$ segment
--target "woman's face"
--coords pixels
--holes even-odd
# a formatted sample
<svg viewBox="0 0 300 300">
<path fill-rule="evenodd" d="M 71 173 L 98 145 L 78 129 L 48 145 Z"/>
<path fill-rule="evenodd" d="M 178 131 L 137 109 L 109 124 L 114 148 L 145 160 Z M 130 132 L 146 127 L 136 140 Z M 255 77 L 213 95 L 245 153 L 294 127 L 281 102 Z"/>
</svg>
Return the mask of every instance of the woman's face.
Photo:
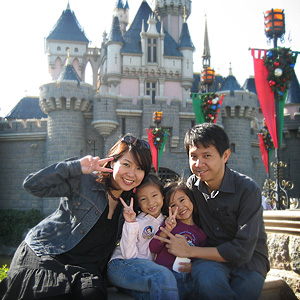
<svg viewBox="0 0 300 300">
<path fill-rule="evenodd" d="M 112 162 L 111 165 L 113 169 L 112 178 L 112 184 L 115 189 L 124 191 L 128 191 L 140 185 L 145 175 L 145 171 L 137 163 L 131 152 L 127 151 L 115 162 Z"/>
</svg>

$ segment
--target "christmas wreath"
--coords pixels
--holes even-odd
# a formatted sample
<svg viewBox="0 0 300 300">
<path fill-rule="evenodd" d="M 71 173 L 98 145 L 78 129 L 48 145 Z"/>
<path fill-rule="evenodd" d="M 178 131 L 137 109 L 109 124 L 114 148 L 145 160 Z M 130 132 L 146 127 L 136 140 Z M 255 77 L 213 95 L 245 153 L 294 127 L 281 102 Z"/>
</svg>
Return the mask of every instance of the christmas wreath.
<svg viewBox="0 0 300 300">
<path fill-rule="evenodd" d="M 259 134 L 263 139 L 264 144 L 267 151 L 270 151 L 274 149 L 274 146 L 273 141 L 271 137 L 270 133 L 266 125 L 265 125 L 262 130 Z"/>
<path fill-rule="evenodd" d="M 159 151 L 164 140 L 165 134 L 166 136 L 166 131 L 160 127 L 152 129 L 153 138 L 153 142 L 155 146 Z"/>
<path fill-rule="evenodd" d="M 206 93 L 201 95 L 202 104 L 201 104 L 205 122 L 214 122 L 218 115 L 218 110 L 220 109 L 221 105 L 220 99 L 218 94 L 214 93 Z"/>
<path fill-rule="evenodd" d="M 273 92 L 277 92 L 281 98 L 287 90 L 292 79 L 294 75 L 294 68 L 296 61 L 296 55 L 288 48 L 284 48 L 278 47 L 280 48 L 275 48 L 268 50 L 264 59 L 264 63 L 269 73 L 267 79 L 271 88 Z"/>
</svg>

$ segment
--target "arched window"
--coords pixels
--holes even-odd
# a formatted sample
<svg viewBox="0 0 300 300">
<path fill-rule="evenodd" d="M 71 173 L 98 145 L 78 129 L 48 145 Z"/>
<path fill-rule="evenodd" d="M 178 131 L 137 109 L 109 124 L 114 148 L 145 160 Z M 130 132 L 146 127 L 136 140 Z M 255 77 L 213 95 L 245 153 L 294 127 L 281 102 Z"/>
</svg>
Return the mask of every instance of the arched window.
<svg viewBox="0 0 300 300">
<path fill-rule="evenodd" d="M 74 52 L 78 52 L 78 48 L 76 48 L 75 47 Z"/>
<path fill-rule="evenodd" d="M 180 179 L 180 176 L 175 172 L 167 168 L 159 168 L 158 177 L 165 183 L 172 181 L 175 181 Z M 155 171 L 153 167 L 151 171 L 153 173 L 155 173 Z"/>
<path fill-rule="evenodd" d="M 57 51 L 61 51 L 61 47 L 59 45 L 57 48 Z"/>
</svg>

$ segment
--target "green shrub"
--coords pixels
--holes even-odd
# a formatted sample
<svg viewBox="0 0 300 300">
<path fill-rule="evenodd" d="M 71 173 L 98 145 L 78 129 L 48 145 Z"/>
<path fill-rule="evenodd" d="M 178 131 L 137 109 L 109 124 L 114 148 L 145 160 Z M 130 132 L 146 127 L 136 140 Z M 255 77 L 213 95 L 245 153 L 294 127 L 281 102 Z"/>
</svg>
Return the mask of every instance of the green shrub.
<svg viewBox="0 0 300 300">
<path fill-rule="evenodd" d="M 8 210 L 0 210 L 0 233 L 1 241 L 4 245 L 11 246 L 18 246 L 24 238 L 24 234 L 31 228 L 33 227 L 44 218 L 43 214 L 38 210 L 33 209 L 25 211 L 15 210 L 10 209 Z"/>
<path fill-rule="evenodd" d="M 6 278 L 8 270 L 8 269 L 7 265 L 3 265 L 0 269 L 0 282 L 5 278 Z"/>
</svg>

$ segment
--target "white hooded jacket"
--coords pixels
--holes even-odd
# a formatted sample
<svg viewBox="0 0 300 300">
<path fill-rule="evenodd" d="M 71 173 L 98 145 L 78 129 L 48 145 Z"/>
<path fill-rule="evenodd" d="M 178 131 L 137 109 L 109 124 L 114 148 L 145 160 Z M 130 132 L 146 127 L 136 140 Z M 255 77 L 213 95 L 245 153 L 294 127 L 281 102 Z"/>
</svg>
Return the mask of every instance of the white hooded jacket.
<svg viewBox="0 0 300 300">
<path fill-rule="evenodd" d="M 153 260 L 154 255 L 150 251 L 149 247 L 149 243 L 156 233 L 164 220 L 162 213 L 156 218 L 148 214 L 141 212 L 136 218 L 135 222 L 125 222 L 123 226 L 121 239 L 112 256 L 111 260 L 116 259 L 122 259 L 139 258 Z"/>
</svg>

